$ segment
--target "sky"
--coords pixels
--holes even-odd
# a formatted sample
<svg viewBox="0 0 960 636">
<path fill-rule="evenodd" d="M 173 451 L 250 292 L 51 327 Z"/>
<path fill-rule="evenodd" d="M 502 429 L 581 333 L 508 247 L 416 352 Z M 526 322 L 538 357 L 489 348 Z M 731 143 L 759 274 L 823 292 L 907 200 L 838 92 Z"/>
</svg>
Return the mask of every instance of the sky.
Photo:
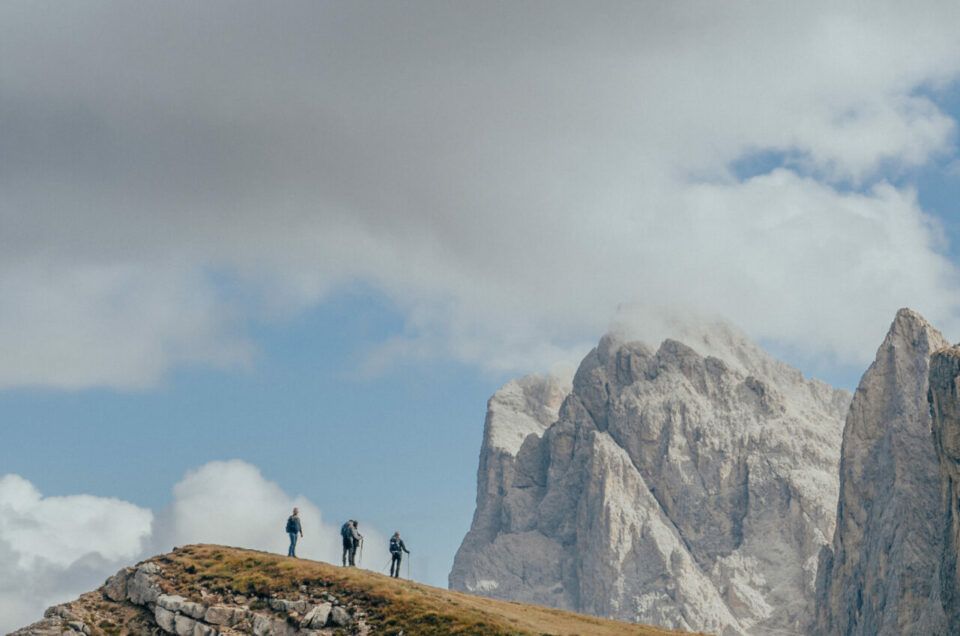
<svg viewBox="0 0 960 636">
<path fill-rule="evenodd" d="M 662 317 L 679 314 L 725 319 L 806 373 L 853 389 L 899 307 L 911 306 L 955 340 L 960 338 L 960 166 L 956 136 L 960 113 L 960 6 L 953 2 L 665 3 L 482 2 L 74 3 L 11 0 L 0 4 L 0 433 L 0 610 L 0 632 L 35 620 L 46 606 L 88 590 L 124 564 L 184 542 L 213 541 L 283 551 L 286 509 L 298 504 L 305 512 L 303 555 L 335 561 L 337 527 L 346 518 L 358 518 L 370 541 L 365 566 L 379 570 L 383 538 L 400 529 L 412 550 L 412 576 L 442 586 L 471 516 L 486 399 L 506 380 L 528 372 L 569 372 L 611 324 L 629 317 L 638 335 L 662 333 Z"/>
</svg>

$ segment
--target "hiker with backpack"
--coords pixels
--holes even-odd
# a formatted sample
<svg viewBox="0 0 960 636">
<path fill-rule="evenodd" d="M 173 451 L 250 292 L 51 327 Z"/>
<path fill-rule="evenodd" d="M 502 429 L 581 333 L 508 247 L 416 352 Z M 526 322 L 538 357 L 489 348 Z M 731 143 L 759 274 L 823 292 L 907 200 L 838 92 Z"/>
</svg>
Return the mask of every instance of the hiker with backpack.
<svg viewBox="0 0 960 636">
<path fill-rule="evenodd" d="M 344 567 L 348 566 L 355 566 L 355 557 L 357 549 L 361 546 L 363 537 L 358 530 L 358 522 L 355 520 L 348 520 L 341 528 L 341 534 L 343 545 L 343 549 L 342 562 Z"/>
<path fill-rule="evenodd" d="M 301 521 L 300 521 L 298 508 L 295 507 L 287 521 L 285 529 L 289 536 L 290 542 L 287 556 L 296 558 L 295 550 L 298 539 L 298 534 L 301 539 L 303 536 Z"/>
<path fill-rule="evenodd" d="M 410 552 L 406 547 L 398 531 L 390 538 L 389 545 L 389 549 L 391 556 L 390 576 L 394 578 L 398 578 L 402 559 L 402 553 L 406 552 L 409 556 Z"/>
</svg>

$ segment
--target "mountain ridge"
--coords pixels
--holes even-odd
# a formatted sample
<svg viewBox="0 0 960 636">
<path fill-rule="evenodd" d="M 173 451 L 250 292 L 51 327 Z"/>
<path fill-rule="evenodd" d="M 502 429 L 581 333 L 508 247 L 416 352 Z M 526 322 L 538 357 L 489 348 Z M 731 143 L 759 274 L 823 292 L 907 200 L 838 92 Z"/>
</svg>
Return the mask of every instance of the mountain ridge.
<svg viewBox="0 0 960 636">
<path fill-rule="evenodd" d="M 110 577 L 102 587 L 74 601 L 49 608 L 42 621 L 13 632 L 11 636 L 175 634 L 179 636 L 204 636 L 246 634 L 266 636 L 387 635 L 539 636 L 550 634 L 677 636 L 679 632 L 641 625 L 633 625 L 546 608 L 499 601 L 458 593 L 362 570 L 245 549 L 211 545 L 191 545 L 147 559 Z"/>
</svg>

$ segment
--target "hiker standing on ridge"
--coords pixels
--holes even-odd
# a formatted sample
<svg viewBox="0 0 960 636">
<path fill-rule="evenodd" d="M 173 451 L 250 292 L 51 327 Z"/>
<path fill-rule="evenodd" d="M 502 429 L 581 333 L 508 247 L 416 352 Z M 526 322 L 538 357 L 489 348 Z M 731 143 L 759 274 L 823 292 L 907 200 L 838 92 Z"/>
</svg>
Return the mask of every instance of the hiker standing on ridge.
<svg viewBox="0 0 960 636">
<path fill-rule="evenodd" d="M 389 550 L 391 554 L 391 564 L 390 575 L 395 578 L 399 578 L 400 569 L 402 558 L 402 552 L 410 553 L 400 536 L 400 532 L 396 531 L 389 541 Z"/>
<path fill-rule="evenodd" d="M 303 534 L 298 508 L 294 507 L 292 513 L 292 514 L 288 519 L 286 525 L 286 531 L 288 534 L 290 539 L 290 543 L 287 556 L 296 558 L 295 550 L 298 539 L 298 535 L 302 538 Z"/>
<path fill-rule="evenodd" d="M 363 539 L 357 528 L 358 524 L 357 520 L 349 520 L 341 527 L 341 534 L 343 542 L 343 551 L 342 560 L 343 566 L 355 566 L 355 558 L 356 552 Z"/>
</svg>

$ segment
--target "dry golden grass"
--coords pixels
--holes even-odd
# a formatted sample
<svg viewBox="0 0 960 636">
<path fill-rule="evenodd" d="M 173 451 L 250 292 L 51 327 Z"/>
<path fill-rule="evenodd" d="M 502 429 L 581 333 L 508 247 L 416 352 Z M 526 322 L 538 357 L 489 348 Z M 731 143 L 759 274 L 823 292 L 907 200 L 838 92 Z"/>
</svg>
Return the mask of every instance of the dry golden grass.
<svg viewBox="0 0 960 636">
<path fill-rule="evenodd" d="M 525 635 L 665 636 L 679 633 L 651 627 L 607 620 L 531 605 L 494 600 L 389 577 L 361 569 L 347 569 L 320 562 L 289 558 L 263 552 L 209 545 L 193 545 L 154 559 L 163 565 L 165 578 L 171 577 L 179 594 L 198 594 L 201 586 L 209 590 L 254 595 L 295 596 L 303 585 L 314 590 L 321 588 L 344 602 L 351 602 L 367 611 L 369 622 L 377 634 L 437 635 L 490 636 Z"/>
</svg>

